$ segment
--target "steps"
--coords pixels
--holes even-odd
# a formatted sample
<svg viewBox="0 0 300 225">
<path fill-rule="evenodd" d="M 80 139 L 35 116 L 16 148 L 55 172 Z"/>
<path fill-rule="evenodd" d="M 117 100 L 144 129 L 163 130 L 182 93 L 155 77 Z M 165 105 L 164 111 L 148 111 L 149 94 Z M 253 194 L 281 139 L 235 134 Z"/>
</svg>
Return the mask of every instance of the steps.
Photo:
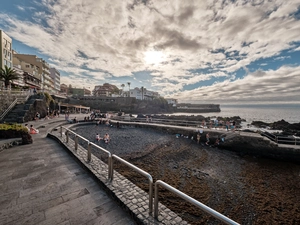
<svg viewBox="0 0 300 225">
<path fill-rule="evenodd" d="M 1 122 L 10 123 L 22 123 L 26 122 L 24 118 L 26 117 L 26 115 L 37 99 L 41 99 L 41 97 L 36 95 L 33 95 L 29 97 L 29 99 L 24 103 L 20 103 L 15 106 L 3 119 Z"/>
</svg>

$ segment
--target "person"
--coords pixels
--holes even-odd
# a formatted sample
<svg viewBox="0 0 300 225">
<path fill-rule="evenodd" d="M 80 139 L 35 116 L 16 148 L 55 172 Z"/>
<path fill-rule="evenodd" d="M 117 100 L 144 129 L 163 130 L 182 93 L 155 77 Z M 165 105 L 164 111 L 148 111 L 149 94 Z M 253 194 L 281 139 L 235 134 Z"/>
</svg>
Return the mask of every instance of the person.
<svg viewBox="0 0 300 225">
<path fill-rule="evenodd" d="M 77 123 L 78 121 L 76 117 L 74 117 L 73 122 L 73 123 Z"/>
<path fill-rule="evenodd" d="M 210 136 L 208 132 L 206 135 L 206 143 L 204 144 L 209 145 L 209 140 L 210 142 L 209 138 Z"/>
<path fill-rule="evenodd" d="M 110 137 L 108 133 L 106 133 L 103 138 L 104 142 L 107 143 L 110 141 Z"/>
<path fill-rule="evenodd" d="M 201 143 L 200 142 L 200 140 L 201 136 L 200 133 L 197 133 L 197 144 Z"/>
<path fill-rule="evenodd" d="M 228 132 L 230 124 L 230 123 L 231 122 L 227 120 L 226 123 L 226 129 Z"/>
<path fill-rule="evenodd" d="M 35 116 L 35 120 L 39 120 L 40 119 L 40 115 L 39 112 L 36 112 Z"/>
<path fill-rule="evenodd" d="M 235 132 L 235 130 L 236 122 L 234 121 L 233 120 L 232 125 L 233 132 Z"/>
<path fill-rule="evenodd" d="M 35 129 L 32 124 L 31 126 L 30 124 L 30 134 L 38 134 L 39 132 L 39 130 Z"/>
<path fill-rule="evenodd" d="M 214 145 L 217 146 L 219 145 L 220 141 L 220 140 L 221 139 L 217 138 Z"/>
<path fill-rule="evenodd" d="M 37 91 L 35 87 L 33 90 L 34 95 L 38 94 L 37 93 Z"/>
<path fill-rule="evenodd" d="M 30 127 L 29 129 L 28 124 L 25 124 L 26 129 L 27 127 L 28 132 L 30 132 Z"/>
<path fill-rule="evenodd" d="M 100 136 L 97 132 L 96 137 L 96 141 L 99 141 L 100 140 Z"/>
</svg>

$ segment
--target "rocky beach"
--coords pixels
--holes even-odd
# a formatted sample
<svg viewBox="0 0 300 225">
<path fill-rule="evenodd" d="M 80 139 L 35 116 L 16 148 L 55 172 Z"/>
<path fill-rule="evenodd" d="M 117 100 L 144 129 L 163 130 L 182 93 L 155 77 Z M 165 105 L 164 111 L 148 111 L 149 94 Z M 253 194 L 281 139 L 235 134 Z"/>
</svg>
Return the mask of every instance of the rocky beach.
<svg viewBox="0 0 300 225">
<path fill-rule="evenodd" d="M 242 155 L 237 152 L 225 150 L 219 147 L 212 147 L 199 144 L 194 140 L 182 137 L 176 138 L 175 134 L 148 128 L 139 128 L 132 126 L 124 126 L 120 128 L 92 124 L 74 127 L 75 132 L 104 148 L 128 161 L 151 174 L 154 180 L 162 180 L 199 201 L 242 224 L 300 224 L 300 163 L 270 159 L 247 154 Z M 161 191 L 159 197 L 161 202 L 191 224 L 220 224 L 215 219 L 167 191 Z M 145 178 L 125 167 L 116 163 L 114 168 L 140 187 L 147 191 L 148 184 Z M 97 133 L 102 137 L 108 132 L 112 140 L 106 145 L 103 141 L 96 142 L 95 138 Z M 99 152 L 92 148 L 94 155 L 100 158 L 106 158 Z"/>
</svg>

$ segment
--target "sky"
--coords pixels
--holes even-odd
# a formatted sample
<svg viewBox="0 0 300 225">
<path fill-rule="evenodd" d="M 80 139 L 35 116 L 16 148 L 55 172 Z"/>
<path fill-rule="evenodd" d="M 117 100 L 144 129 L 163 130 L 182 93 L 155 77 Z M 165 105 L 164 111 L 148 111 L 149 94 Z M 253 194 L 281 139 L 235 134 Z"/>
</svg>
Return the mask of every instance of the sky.
<svg viewBox="0 0 300 225">
<path fill-rule="evenodd" d="M 114 84 L 121 89 L 121 85 L 125 84 L 124 90 L 137 87 L 143 87 L 152 91 L 156 91 L 165 98 L 175 98 L 181 103 L 245 104 L 254 103 L 270 104 L 275 103 L 300 103 L 300 0 L 187 0 L 75 0 L 11 0 L 7 1 L 1 0 L 0 7 L 0 28 L 13 39 L 12 48 L 21 54 L 33 54 L 44 59 L 61 72 L 61 83 L 75 87 L 93 90 L 94 86 L 106 83 Z"/>
</svg>

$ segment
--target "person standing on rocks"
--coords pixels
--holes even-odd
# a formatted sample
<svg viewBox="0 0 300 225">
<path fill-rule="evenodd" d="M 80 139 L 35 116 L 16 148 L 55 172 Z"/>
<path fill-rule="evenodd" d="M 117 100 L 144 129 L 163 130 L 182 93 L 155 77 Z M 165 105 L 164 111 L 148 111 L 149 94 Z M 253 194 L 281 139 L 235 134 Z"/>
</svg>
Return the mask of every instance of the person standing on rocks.
<svg viewBox="0 0 300 225">
<path fill-rule="evenodd" d="M 210 136 L 208 132 L 206 135 L 206 143 L 204 144 L 209 145 L 210 138 L 209 140 Z"/>
<path fill-rule="evenodd" d="M 97 132 L 96 137 L 96 141 L 98 141 L 99 143 L 100 137 L 100 136 Z"/>
<path fill-rule="evenodd" d="M 201 136 L 200 133 L 197 133 L 197 144 L 201 143 L 200 142 L 200 140 Z"/>
</svg>

